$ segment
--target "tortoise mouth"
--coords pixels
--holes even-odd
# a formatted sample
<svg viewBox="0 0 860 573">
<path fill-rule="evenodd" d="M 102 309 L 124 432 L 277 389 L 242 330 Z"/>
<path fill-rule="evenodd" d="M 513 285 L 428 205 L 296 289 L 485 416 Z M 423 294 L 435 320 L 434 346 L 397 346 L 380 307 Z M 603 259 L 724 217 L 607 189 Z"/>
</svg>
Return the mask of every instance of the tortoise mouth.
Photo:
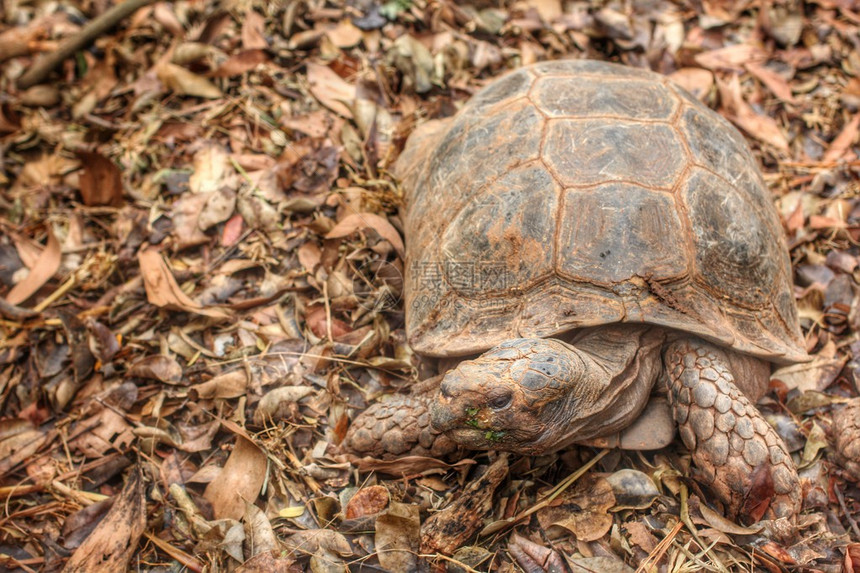
<svg viewBox="0 0 860 573">
<path fill-rule="evenodd" d="M 496 430 L 490 427 L 489 420 L 483 419 L 478 410 L 467 409 L 464 414 L 458 414 L 460 409 L 447 404 L 436 402 L 431 409 L 431 424 L 434 429 L 445 434 L 454 441 L 470 449 L 499 449 L 509 433 L 503 430 Z"/>
<path fill-rule="evenodd" d="M 450 438 L 459 444 L 471 449 L 490 449 L 494 445 L 486 439 L 487 431 L 475 428 L 464 428 L 460 427 L 447 430 L 445 434 Z"/>
</svg>

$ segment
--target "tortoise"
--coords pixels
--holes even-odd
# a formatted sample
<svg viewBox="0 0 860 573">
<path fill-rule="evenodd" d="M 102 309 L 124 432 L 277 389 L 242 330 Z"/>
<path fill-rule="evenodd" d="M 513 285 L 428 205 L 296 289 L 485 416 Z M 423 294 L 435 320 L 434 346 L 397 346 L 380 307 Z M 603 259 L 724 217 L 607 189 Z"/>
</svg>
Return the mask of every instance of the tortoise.
<svg viewBox="0 0 860 573">
<path fill-rule="evenodd" d="M 552 452 L 574 443 L 653 449 L 671 444 L 676 426 L 696 465 L 696 478 L 716 495 L 731 516 L 746 518 L 754 485 L 772 481 L 773 494 L 762 516 L 793 519 L 802 502 L 798 476 L 785 444 L 753 404 L 768 390 L 771 365 L 807 361 L 792 290 L 791 265 L 780 221 L 745 138 L 731 124 L 665 77 L 648 71 L 595 61 L 564 60 L 525 66 L 485 86 L 452 118 L 427 122 L 414 131 L 395 167 L 405 193 L 406 272 L 404 289 L 407 341 L 417 353 L 460 362 L 444 375 L 435 395 L 404 396 L 370 407 L 351 424 L 344 445 L 355 454 L 386 458 L 409 454 L 442 455 L 456 443 L 471 449 L 494 449 L 534 455 Z"/>
</svg>

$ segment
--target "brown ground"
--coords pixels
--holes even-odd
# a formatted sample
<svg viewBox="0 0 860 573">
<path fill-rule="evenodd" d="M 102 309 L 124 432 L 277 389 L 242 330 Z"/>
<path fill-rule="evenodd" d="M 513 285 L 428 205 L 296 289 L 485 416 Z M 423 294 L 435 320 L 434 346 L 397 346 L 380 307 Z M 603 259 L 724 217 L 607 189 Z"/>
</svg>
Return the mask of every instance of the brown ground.
<svg viewBox="0 0 860 573">
<path fill-rule="evenodd" d="M 431 570 L 515 571 L 547 556 L 573 571 L 677 571 L 860 571 L 860 491 L 833 459 L 832 413 L 858 390 L 860 234 L 857 139 L 860 122 L 860 4 L 847 0 L 801 2 L 639 1 L 625 3 L 531 0 L 501 6 L 447 1 L 357 0 L 353 3 L 182 0 L 145 6 L 71 53 L 52 74 L 34 78 L 33 62 L 80 35 L 83 25 L 110 7 L 107 2 L 5 0 L 0 6 L 0 331 L 0 498 L 0 568 L 25 571 L 224 570 L 260 571 Z M 559 57 L 587 57 L 646 67 L 672 76 L 737 125 L 755 148 L 788 232 L 804 334 L 815 362 L 778 374 L 763 407 L 793 450 L 804 479 L 805 510 L 799 534 L 768 542 L 759 531 L 728 522 L 689 478 L 689 455 L 679 446 L 647 455 L 579 449 L 535 459 L 480 454 L 451 468 L 427 459 L 406 459 L 385 468 L 406 477 L 360 473 L 335 451 L 353 416 L 367 404 L 414 383 L 418 360 L 404 344 L 398 277 L 402 272 L 398 185 L 388 170 L 416 122 L 449 115 L 478 88 L 513 66 Z"/>
</svg>

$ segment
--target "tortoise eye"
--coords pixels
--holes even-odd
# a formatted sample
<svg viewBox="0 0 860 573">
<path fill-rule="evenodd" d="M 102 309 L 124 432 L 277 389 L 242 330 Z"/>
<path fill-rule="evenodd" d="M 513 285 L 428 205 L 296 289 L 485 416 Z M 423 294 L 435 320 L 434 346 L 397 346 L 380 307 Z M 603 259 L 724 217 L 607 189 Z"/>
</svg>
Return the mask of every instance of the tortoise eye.
<svg viewBox="0 0 860 573">
<path fill-rule="evenodd" d="M 510 405 L 512 401 L 512 395 L 508 393 L 495 396 L 489 399 L 488 404 L 490 407 L 496 410 L 504 409 Z"/>
</svg>

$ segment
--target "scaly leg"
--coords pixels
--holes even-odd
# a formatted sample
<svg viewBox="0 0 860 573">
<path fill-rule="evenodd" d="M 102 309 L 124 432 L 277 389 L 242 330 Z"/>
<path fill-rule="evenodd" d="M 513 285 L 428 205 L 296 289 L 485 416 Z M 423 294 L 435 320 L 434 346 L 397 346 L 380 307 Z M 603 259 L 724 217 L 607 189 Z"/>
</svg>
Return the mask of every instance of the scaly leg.
<svg viewBox="0 0 860 573">
<path fill-rule="evenodd" d="M 375 403 L 359 415 L 352 423 L 343 442 L 344 449 L 349 452 L 360 457 L 368 456 L 372 458 L 388 460 L 408 455 L 415 455 L 441 458 L 455 451 L 457 446 L 452 440 L 432 428 L 430 422 L 430 407 L 435 398 L 435 392 L 426 392 L 421 394 L 396 396 L 384 402 Z"/>
<path fill-rule="evenodd" d="M 855 481 L 860 482 L 860 398 L 854 398 L 833 414 L 833 433 L 835 440 L 836 457 L 842 466 Z"/>
<path fill-rule="evenodd" d="M 693 459 L 701 474 L 699 478 L 727 507 L 730 517 L 750 517 L 746 512 L 758 502 L 771 500 L 764 514 L 756 512 L 759 516 L 770 518 L 786 517 L 793 519 L 801 506 L 801 490 L 796 470 L 784 443 L 756 408 L 738 388 L 726 355 L 717 347 L 698 339 L 683 339 L 669 343 L 664 351 L 664 364 L 669 390 L 669 400 L 683 440 L 692 453 Z M 773 488 L 765 487 L 758 493 L 764 500 L 748 499 L 757 477 L 759 486 L 768 482 L 760 480 L 762 471 L 768 472 Z"/>
</svg>

